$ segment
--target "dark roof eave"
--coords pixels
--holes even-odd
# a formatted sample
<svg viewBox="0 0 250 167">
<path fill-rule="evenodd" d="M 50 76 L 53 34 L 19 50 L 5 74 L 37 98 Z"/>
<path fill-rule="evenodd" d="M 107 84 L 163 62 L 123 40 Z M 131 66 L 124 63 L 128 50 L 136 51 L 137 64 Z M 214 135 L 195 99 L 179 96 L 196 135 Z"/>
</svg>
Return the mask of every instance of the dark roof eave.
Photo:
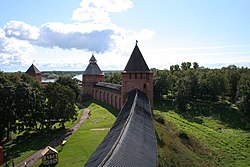
<svg viewBox="0 0 250 167">
<path fill-rule="evenodd" d="M 124 71 L 121 73 L 154 73 L 151 71 Z"/>
<path fill-rule="evenodd" d="M 93 75 L 91 76 L 100 75 L 106 75 L 104 73 L 98 74 L 87 74 L 83 73 L 82 75 Z"/>
</svg>

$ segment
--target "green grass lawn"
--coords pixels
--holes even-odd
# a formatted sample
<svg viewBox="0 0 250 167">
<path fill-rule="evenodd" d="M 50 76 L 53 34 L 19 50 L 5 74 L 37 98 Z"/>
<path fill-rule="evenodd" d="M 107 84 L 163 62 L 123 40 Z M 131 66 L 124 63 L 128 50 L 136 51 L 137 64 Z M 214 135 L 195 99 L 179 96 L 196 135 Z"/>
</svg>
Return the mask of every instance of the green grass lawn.
<svg viewBox="0 0 250 167">
<path fill-rule="evenodd" d="M 80 166 L 82 167 L 86 162 L 107 134 L 108 130 L 94 130 L 92 129 L 105 128 L 109 128 L 114 124 L 116 117 L 113 115 L 117 115 L 118 111 L 103 103 L 91 100 L 84 104 L 91 110 L 91 118 L 84 122 L 80 129 L 76 132 L 69 138 L 64 146 L 59 146 L 56 148 L 59 152 L 59 163 L 55 166 L 59 167 L 72 166 L 76 167 Z M 42 166 L 41 160 L 33 166 Z M 105 109 L 108 108 L 109 110 Z"/>
<path fill-rule="evenodd" d="M 165 123 L 158 123 L 162 121 L 155 122 L 155 127 L 157 132 L 158 144 L 158 155 L 160 166 L 168 165 L 169 166 L 238 166 L 250 166 L 250 132 L 246 130 L 236 129 L 229 127 L 212 117 L 196 116 L 192 120 L 187 119 L 173 111 L 169 110 L 169 111 L 165 108 L 163 113 L 159 110 L 154 110 L 155 117 L 163 119 Z"/>
<path fill-rule="evenodd" d="M 41 131 L 34 132 L 34 131 L 22 133 L 20 134 L 12 134 L 12 138 L 14 139 L 4 144 L 4 148 L 7 153 L 8 157 L 8 160 L 14 159 L 15 164 L 16 164 L 27 158 L 38 150 L 44 147 L 50 142 L 58 136 L 64 133 L 66 131 L 65 130 L 57 128 L 58 129 L 54 129 Z M 71 127 L 78 121 L 79 121 L 80 117 L 82 114 L 82 110 L 77 107 L 77 111 L 78 115 L 76 121 L 66 122 L 65 124 L 66 128 L 70 128 Z M 57 124 L 56 127 L 60 127 Z"/>
</svg>

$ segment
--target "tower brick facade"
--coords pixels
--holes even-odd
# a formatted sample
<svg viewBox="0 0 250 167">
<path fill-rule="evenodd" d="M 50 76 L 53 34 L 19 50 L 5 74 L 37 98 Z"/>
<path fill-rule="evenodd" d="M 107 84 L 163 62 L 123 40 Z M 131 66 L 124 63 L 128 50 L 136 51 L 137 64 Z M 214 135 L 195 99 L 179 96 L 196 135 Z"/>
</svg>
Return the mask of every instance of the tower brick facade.
<svg viewBox="0 0 250 167">
<path fill-rule="evenodd" d="M 122 74 L 122 92 L 123 102 L 124 104 L 127 98 L 127 93 L 133 90 L 133 89 L 137 89 L 143 91 L 148 97 L 152 107 L 153 105 L 153 74 L 154 73 L 145 71 L 146 72 L 128 72 L 124 71 Z"/>
<path fill-rule="evenodd" d="M 123 102 L 124 104 L 127 97 L 127 93 L 134 89 L 138 89 L 144 92 L 148 97 L 152 107 L 153 105 L 153 74 L 148 67 L 136 43 L 136 45 L 125 68 L 123 72 L 122 73 L 122 90 Z"/>
</svg>

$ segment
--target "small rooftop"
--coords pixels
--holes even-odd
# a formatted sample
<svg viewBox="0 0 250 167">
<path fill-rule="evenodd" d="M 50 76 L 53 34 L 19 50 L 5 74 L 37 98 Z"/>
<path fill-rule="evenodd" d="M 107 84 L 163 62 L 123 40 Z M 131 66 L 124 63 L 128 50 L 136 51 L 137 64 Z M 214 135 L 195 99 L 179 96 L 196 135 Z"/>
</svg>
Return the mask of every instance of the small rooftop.
<svg viewBox="0 0 250 167">
<path fill-rule="evenodd" d="M 89 61 L 89 64 L 83 74 L 84 75 L 104 75 L 103 72 L 102 72 L 97 64 L 97 60 L 95 59 L 94 55 L 92 55 Z"/>
<path fill-rule="evenodd" d="M 34 74 L 41 73 L 33 63 L 26 72 L 26 73 L 30 74 Z"/>
<path fill-rule="evenodd" d="M 149 72 L 150 70 L 146 63 L 146 61 L 145 61 L 141 52 L 137 44 L 138 41 L 136 41 L 136 44 L 132 53 L 124 70 L 126 72 Z"/>
<path fill-rule="evenodd" d="M 57 150 L 56 150 L 53 148 L 49 146 L 47 146 L 43 151 L 42 149 L 41 155 L 44 156 L 48 153 L 50 152 L 57 153 L 58 154 Z"/>
</svg>

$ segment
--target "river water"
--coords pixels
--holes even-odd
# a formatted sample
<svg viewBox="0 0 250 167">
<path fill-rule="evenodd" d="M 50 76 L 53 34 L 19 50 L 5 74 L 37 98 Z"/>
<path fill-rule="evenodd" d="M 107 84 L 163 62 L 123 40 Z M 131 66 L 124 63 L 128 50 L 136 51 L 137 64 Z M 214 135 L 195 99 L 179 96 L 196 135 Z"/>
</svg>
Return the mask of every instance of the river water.
<svg viewBox="0 0 250 167">
<path fill-rule="evenodd" d="M 45 83 L 51 82 L 55 82 L 56 79 L 43 79 L 42 82 Z M 79 80 L 82 81 L 82 75 L 77 75 L 72 78 L 75 78 Z"/>
</svg>

